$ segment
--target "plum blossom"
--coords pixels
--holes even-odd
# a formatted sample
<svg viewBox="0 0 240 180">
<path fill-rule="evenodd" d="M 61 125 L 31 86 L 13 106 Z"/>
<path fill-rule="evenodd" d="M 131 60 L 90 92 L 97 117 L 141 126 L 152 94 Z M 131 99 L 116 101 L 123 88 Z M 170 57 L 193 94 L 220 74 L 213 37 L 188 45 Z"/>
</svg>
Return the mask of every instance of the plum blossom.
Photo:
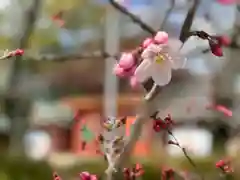
<svg viewBox="0 0 240 180">
<path fill-rule="evenodd" d="M 186 62 L 186 58 L 182 56 L 179 50 L 182 45 L 182 42 L 178 40 L 168 40 L 168 38 L 165 33 L 161 33 L 161 34 L 163 38 L 161 40 L 161 36 L 158 37 L 161 42 L 162 43 L 152 43 L 148 45 L 141 55 L 142 59 L 143 59 L 139 66 L 137 68 L 134 75 L 135 76 L 137 81 L 141 83 L 145 82 L 147 79 L 152 78 L 157 85 L 162 86 L 163 86 L 169 83 L 171 79 L 172 73 L 172 69 L 176 69 L 183 68 Z"/>
<path fill-rule="evenodd" d="M 165 31 L 160 31 L 156 33 L 156 35 L 152 38 L 148 38 L 144 40 L 140 48 L 141 48 L 139 55 L 142 56 L 144 63 L 140 63 L 140 68 L 145 62 L 146 64 L 146 59 L 152 59 L 156 58 L 152 56 L 155 56 L 150 52 L 154 49 L 151 48 L 155 48 L 156 50 L 155 54 L 160 54 L 165 55 L 161 57 L 166 57 L 166 61 L 170 60 L 173 61 L 172 58 L 173 57 L 177 59 L 178 62 L 180 59 L 175 52 L 174 49 L 175 48 L 177 53 L 177 48 L 180 48 L 181 44 L 180 41 L 174 42 L 175 43 L 172 47 L 171 47 L 167 45 L 168 39 L 168 35 Z M 130 52 L 131 53 L 123 53 L 119 61 L 114 67 L 114 74 L 122 78 L 126 78 L 126 77 L 130 78 L 129 82 L 132 87 L 136 87 L 142 82 L 146 80 L 147 78 L 143 80 L 138 76 L 143 76 L 138 72 L 141 72 L 138 66 L 138 62 L 137 61 L 139 57 Z M 173 68 L 177 69 L 177 63 L 173 63 Z M 164 83 L 156 83 L 159 85 L 163 84 L 163 85 L 167 84 L 166 82 Z M 163 69 L 166 73 L 166 68 L 161 68 L 161 72 Z M 170 56 L 170 51 L 176 54 L 171 54 L 173 56 Z M 160 47 L 156 49 L 155 47 Z M 162 64 L 166 64 L 168 63 L 164 63 Z M 171 49 L 173 47 L 172 51 Z M 175 46 L 178 45 L 180 46 Z M 149 77 L 150 79 L 150 74 Z M 160 81 L 155 81 L 158 82 Z"/>
<path fill-rule="evenodd" d="M 158 44 L 162 44 L 168 41 L 168 35 L 167 33 L 163 31 L 159 31 L 154 37 L 155 38 L 148 38 L 143 41 L 142 46 L 143 48 L 147 48 L 149 45 L 153 43 Z"/>
</svg>

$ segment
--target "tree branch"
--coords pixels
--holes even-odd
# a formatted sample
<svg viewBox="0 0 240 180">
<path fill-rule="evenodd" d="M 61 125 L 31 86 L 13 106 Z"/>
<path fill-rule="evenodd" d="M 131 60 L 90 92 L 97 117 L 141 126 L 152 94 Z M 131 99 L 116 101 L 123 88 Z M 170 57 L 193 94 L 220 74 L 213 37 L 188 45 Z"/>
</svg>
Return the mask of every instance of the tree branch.
<svg viewBox="0 0 240 180">
<path fill-rule="evenodd" d="M 148 32 L 153 36 L 158 32 L 156 31 L 151 27 L 149 26 L 145 23 L 138 17 L 130 12 L 123 6 L 116 2 L 114 1 L 116 0 L 109 0 L 110 4 L 119 11 L 129 17 L 133 22 L 137 24 L 144 30 Z"/>
<path fill-rule="evenodd" d="M 79 54 L 52 54 L 40 55 L 42 54 L 35 56 L 37 55 L 32 56 L 30 55 L 26 55 L 26 58 L 31 59 L 38 61 L 52 61 L 61 62 L 73 60 L 77 60 L 92 59 L 97 59 L 102 58 L 113 57 L 117 59 L 118 59 L 119 55 L 111 55 L 106 52 L 102 51 L 97 51 L 93 52 L 87 52 Z"/>
<path fill-rule="evenodd" d="M 152 79 L 150 79 L 144 84 L 143 85 L 145 89 L 146 89 L 148 93 L 145 98 L 142 101 L 141 107 L 141 111 L 137 114 L 135 122 L 133 126 L 133 131 L 130 135 L 130 136 L 125 145 L 123 151 L 118 158 L 114 163 L 113 168 L 117 169 L 121 168 L 123 164 L 128 158 L 134 147 L 136 142 L 138 139 L 141 133 L 142 127 L 146 120 L 148 120 L 151 115 L 155 112 L 156 112 L 156 104 L 159 104 L 158 99 L 159 99 L 158 95 L 162 88 L 161 88 L 155 84 L 154 83 Z M 196 10 L 199 3 L 199 0 L 195 0 L 193 5 L 190 9 L 187 15 L 182 28 L 180 38 L 181 41 L 184 42 L 187 40 Z M 144 23 L 137 17 L 128 11 L 128 10 L 112 0 L 110 0 L 110 3 L 117 9 L 128 16 L 135 22 L 140 25 L 140 27 L 148 32 L 152 35 L 156 35 L 156 31 L 155 31 Z M 107 177 L 107 180 L 112 180 L 113 176 L 113 169 L 107 169 L 106 173 Z"/>
<path fill-rule="evenodd" d="M 134 147 L 136 142 L 138 139 L 141 133 L 142 129 L 142 127 L 145 122 L 151 114 L 150 112 L 153 107 L 152 106 L 151 101 L 144 99 L 142 102 L 141 106 L 141 110 L 139 114 L 136 117 L 135 124 L 134 122 L 133 129 L 133 133 L 131 133 L 125 144 L 123 151 L 113 164 L 113 167 L 116 169 L 121 169 L 121 168 L 123 164 L 128 158 Z M 112 180 L 114 173 L 113 169 L 109 169 L 109 168 L 106 170 L 107 180 Z"/>
<path fill-rule="evenodd" d="M 190 8 L 187 14 L 183 24 L 181 30 L 179 38 L 183 43 L 188 39 L 192 24 L 193 23 L 194 17 L 196 13 L 196 11 L 200 3 L 200 0 L 194 0 L 192 7 Z"/>
<path fill-rule="evenodd" d="M 155 110 L 167 108 L 170 104 L 172 99 L 176 98 L 182 92 L 178 89 L 183 89 L 189 82 L 187 81 L 185 82 L 177 82 L 173 84 L 170 86 L 165 86 L 164 88 L 160 88 L 158 85 L 157 91 L 161 90 L 161 93 L 157 93 L 152 99 L 143 99 L 141 104 L 140 105 L 139 112 L 136 117 L 136 119 L 133 126 L 133 130 L 129 137 L 128 138 L 124 147 L 122 154 L 120 154 L 119 158 L 115 161 L 114 166 L 115 168 L 120 170 L 123 166 L 126 161 L 130 159 L 129 157 L 135 145 L 135 144 L 139 137 L 141 133 L 142 127 L 146 121 L 148 121 L 150 117 L 151 116 L 157 111 Z M 107 179 L 109 180 L 113 179 L 114 172 L 109 171 L 106 175 L 107 175 Z"/>
</svg>

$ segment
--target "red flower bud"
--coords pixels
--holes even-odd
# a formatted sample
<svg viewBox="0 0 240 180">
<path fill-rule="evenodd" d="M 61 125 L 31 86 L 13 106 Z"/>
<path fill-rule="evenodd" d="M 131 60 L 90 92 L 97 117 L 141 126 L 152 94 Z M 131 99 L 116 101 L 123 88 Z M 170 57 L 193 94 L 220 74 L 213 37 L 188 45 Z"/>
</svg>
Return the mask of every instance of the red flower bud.
<svg viewBox="0 0 240 180">
<path fill-rule="evenodd" d="M 224 160 L 218 160 L 220 161 L 216 162 L 216 166 L 217 168 L 221 168 L 222 167 L 226 164 Z"/>
<path fill-rule="evenodd" d="M 231 43 L 231 39 L 227 36 L 218 36 L 216 37 L 222 46 L 229 46 Z"/>
<path fill-rule="evenodd" d="M 154 120 L 153 127 L 153 128 L 155 132 L 159 132 L 162 131 L 160 130 L 164 128 L 164 122 L 161 120 Z"/>
<path fill-rule="evenodd" d="M 14 52 L 14 55 L 17 56 L 22 56 L 24 54 L 24 50 L 20 49 L 16 49 Z"/>
<path fill-rule="evenodd" d="M 9 52 L 7 56 L 8 58 L 16 56 L 22 56 L 24 54 L 24 50 L 20 49 L 16 49 L 16 50 Z"/>
<path fill-rule="evenodd" d="M 233 172 L 233 169 L 232 168 L 229 160 L 220 160 L 215 164 L 216 168 L 217 168 L 221 169 L 223 172 L 224 173 L 229 173 Z"/>
<path fill-rule="evenodd" d="M 212 53 L 216 56 L 221 57 L 223 56 L 223 52 L 221 46 L 218 44 L 210 44 L 210 48 Z"/>
</svg>

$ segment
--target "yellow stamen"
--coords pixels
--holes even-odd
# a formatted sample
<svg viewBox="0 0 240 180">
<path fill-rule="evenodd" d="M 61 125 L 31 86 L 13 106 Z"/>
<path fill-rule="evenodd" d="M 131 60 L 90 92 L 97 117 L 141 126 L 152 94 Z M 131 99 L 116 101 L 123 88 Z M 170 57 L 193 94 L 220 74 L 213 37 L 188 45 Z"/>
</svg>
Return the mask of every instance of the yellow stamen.
<svg viewBox="0 0 240 180">
<path fill-rule="evenodd" d="M 156 63 L 161 64 L 164 60 L 164 56 L 162 55 L 157 55 L 155 58 Z"/>
</svg>

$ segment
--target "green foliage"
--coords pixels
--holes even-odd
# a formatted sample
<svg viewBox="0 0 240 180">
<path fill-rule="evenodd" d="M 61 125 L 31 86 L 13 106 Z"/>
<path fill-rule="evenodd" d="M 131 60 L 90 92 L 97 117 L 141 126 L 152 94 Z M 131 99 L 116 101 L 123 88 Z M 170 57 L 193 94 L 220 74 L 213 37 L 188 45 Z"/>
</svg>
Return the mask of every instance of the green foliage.
<svg viewBox="0 0 240 180">
<path fill-rule="evenodd" d="M 52 180 L 52 175 L 53 171 L 49 165 L 45 162 L 35 162 L 25 159 L 18 158 L 13 159 L 11 158 L 1 157 L 0 170 L 0 180 L 43 180 L 41 179 L 48 180 Z M 93 162 L 83 163 L 83 162 L 79 165 L 72 167 L 61 169 L 53 169 L 64 179 L 68 179 L 77 178 L 79 173 L 84 171 L 88 171 L 92 174 L 96 174 L 99 177 L 104 177 L 104 171 L 107 167 L 107 163 L 102 161 L 91 161 Z M 206 160 L 195 160 L 199 168 L 204 174 L 206 180 L 215 179 L 219 176 L 219 170 L 215 169 L 213 159 Z M 143 168 L 145 172 L 141 178 L 142 180 L 146 180 L 150 179 L 154 180 L 156 179 L 161 180 L 161 164 L 158 165 L 150 163 L 143 163 Z M 174 169 L 181 170 L 186 170 L 192 173 L 194 170 L 187 161 L 183 160 L 177 160 L 177 161 L 182 163 L 174 164 Z M 119 174 L 115 180 L 121 180 L 124 178 Z M 171 162 L 176 161 L 176 160 L 171 160 Z"/>
<path fill-rule="evenodd" d="M 95 174 L 99 177 L 104 177 L 104 171 L 107 167 L 107 164 L 102 162 L 93 162 L 91 163 L 82 163 L 81 165 L 75 166 L 71 168 L 63 170 L 59 170 L 60 175 L 65 179 L 72 177 L 77 177 L 80 172 L 87 171 L 93 174 Z M 219 175 L 219 170 L 215 168 L 215 164 L 212 158 L 208 159 L 202 160 L 195 160 L 198 165 L 199 170 L 204 174 L 206 180 L 214 179 L 218 179 Z M 144 171 L 145 172 L 141 178 L 143 180 L 150 180 L 148 179 L 155 180 L 161 180 L 161 169 L 162 165 L 160 164 L 158 165 L 150 163 L 142 163 Z M 170 160 L 173 161 L 179 161 L 182 163 L 172 163 L 175 164 L 173 169 L 176 169 L 178 172 L 181 171 L 195 172 L 193 168 L 188 164 L 190 163 L 184 160 Z M 116 179 L 119 180 L 123 180 L 123 177 L 118 175 Z M 176 180 L 178 179 L 182 179 L 177 176 Z M 171 167 L 168 163 L 167 167 Z"/>
<path fill-rule="evenodd" d="M 59 44 L 57 38 L 57 32 L 51 29 L 41 30 L 36 29 L 36 32 L 35 30 L 30 38 L 29 43 L 29 47 L 31 47 L 31 50 L 37 50 L 42 49 L 48 46 L 57 46 Z"/>
<path fill-rule="evenodd" d="M 50 180 L 52 179 L 52 171 L 49 165 L 45 162 L 34 162 L 26 159 L 20 158 L 13 159 L 11 158 L 1 157 L 0 170 L 0 179 L 3 180 Z"/>
<path fill-rule="evenodd" d="M 6 50 L 6 49 L 11 47 L 11 38 L 6 36 L 0 36 L 0 49 L 5 50 Z"/>
</svg>

